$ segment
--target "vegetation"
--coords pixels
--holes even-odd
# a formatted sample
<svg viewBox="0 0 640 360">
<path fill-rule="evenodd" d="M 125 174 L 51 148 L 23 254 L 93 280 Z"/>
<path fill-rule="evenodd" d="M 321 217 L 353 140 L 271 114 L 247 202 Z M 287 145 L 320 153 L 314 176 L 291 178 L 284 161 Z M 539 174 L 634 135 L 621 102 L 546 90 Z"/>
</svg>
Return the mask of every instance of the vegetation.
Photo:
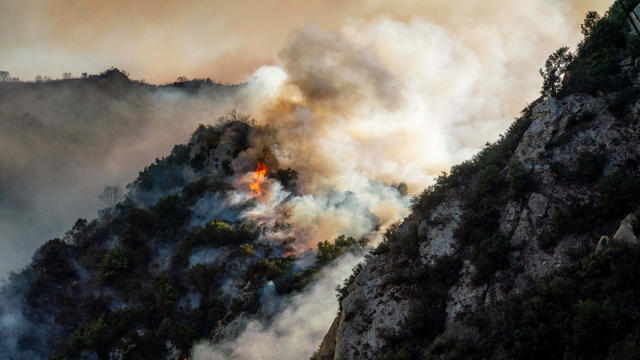
<svg viewBox="0 0 640 360">
<path fill-rule="evenodd" d="M 127 251 L 124 247 L 117 247 L 106 254 L 99 266 L 99 279 L 103 282 L 110 282 L 118 278 L 125 276 L 130 263 L 129 257 Z"/>
<path fill-rule="evenodd" d="M 574 60 L 574 55 L 570 52 L 568 47 L 561 47 L 549 56 L 545 63 L 545 70 L 540 69 L 539 72 L 543 79 L 543 85 L 541 91 L 541 95 L 544 97 L 556 96 L 558 94 L 561 84 L 563 76 L 568 66 Z"/>
<path fill-rule="evenodd" d="M 608 219 L 614 219 L 625 215 L 635 208 L 640 200 L 640 178 L 627 174 L 624 170 L 620 170 L 605 177 L 600 183 L 598 187 L 601 197 L 601 210 L 603 218 Z"/>
<path fill-rule="evenodd" d="M 551 275 L 538 281 L 521 295 L 484 307 L 476 313 L 467 313 L 461 316 L 465 323 L 479 331 L 479 337 L 472 339 L 461 334 L 459 339 L 437 341 L 432 347 L 432 357 L 451 359 L 460 358 L 478 359 L 492 358 L 497 351 L 503 351 L 506 358 L 523 359 L 555 358 L 574 359 L 635 358 L 639 356 L 637 323 L 639 311 L 637 299 L 640 282 L 640 270 L 635 259 L 640 248 L 615 247 L 585 256 L 573 264 L 560 268 Z"/>
<path fill-rule="evenodd" d="M 606 162 L 606 156 L 601 152 L 594 152 L 586 151 L 579 154 L 576 163 L 575 170 L 571 170 L 564 164 L 560 162 L 555 162 L 551 164 L 551 169 L 554 174 L 561 179 L 567 181 L 575 181 L 587 183 L 593 182 L 600 178 Z"/>
<path fill-rule="evenodd" d="M 625 26 L 628 13 L 638 4 L 638 0 L 617 0 L 601 19 L 595 12 L 588 12 L 581 30 L 585 37 L 578 47 L 576 56 L 566 68 L 568 76 L 564 80 L 564 84 L 557 95 L 564 96 L 575 93 L 585 93 L 594 95 L 599 91 L 617 91 L 626 87 L 627 81 L 621 72 L 618 64 L 633 48 L 624 35 Z M 638 53 L 632 53 L 635 57 Z"/>
<path fill-rule="evenodd" d="M 460 270 L 462 266 L 462 262 L 454 257 L 442 257 L 432 266 L 424 266 L 420 271 L 416 272 L 410 280 L 415 286 L 412 298 L 419 300 L 414 305 L 407 321 L 406 328 L 399 332 L 389 336 L 389 346 L 385 354 L 384 359 L 411 359 L 420 358 L 419 349 L 425 344 L 429 343 L 444 330 L 446 315 L 445 311 L 449 288 L 456 282 Z"/>
<path fill-rule="evenodd" d="M 266 232 L 284 232 L 292 226 L 284 220 L 270 228 L 252 221 L 231 221 L 212 219 L 201 226 L 194 225 L 202 219 L 193 217 L 194 205 L 211 193 L 223 199 L 234 187 L 217 176 L 202 176 L 194 181 L 185 177 L 185 170 L 199 165 L 190 160 L 188 145 L 177 145 L 170 154 L 145 169 L 129 188 L 130 192 L 124 198 L 120 191 L 109 187 L 102 198 L 107 209 L 98 220 L 79 219 L 63 238 L 49 241 L 36 252 L 31 265 L 21 276 L 20 284 L 27 299 L 25 314 L 35 324 L 40 324 L 51 333 L 44 338 L 40 335 L 18 335 L 20 347 L 31 350 L 37 346 L 42 355 L 54 359 L 109 358 L 116 349 L 127 359 L 165 358 L 171 352 L 181 358 L 187 357 L 195 341 L 209 337 L 216 327 L 231 322 L 238 316 L 250 317 L 258 312 L 266 289 L 276 299 L 304 289 L 315 280 L 322 269 L 347 252 L 363 252 L 367 242 L 342 235 L 319 245 L 319 256 L 299 262 L 290 245 L 292 239 L 276 244 L 256 240 Z M 200 127 L 192 141 L 217 146 L 223 137 L 234 142 L 229 148 L 233 157 L 247 145 L 252 125 L 248 118 L 232 113 L 217 125 Z M 297 173 L 291 169 L 274 172 L 284 187 L 295 192 Z M 238 296 L 237 287 L 242 287 L 242 297 Z"/>
</svg>

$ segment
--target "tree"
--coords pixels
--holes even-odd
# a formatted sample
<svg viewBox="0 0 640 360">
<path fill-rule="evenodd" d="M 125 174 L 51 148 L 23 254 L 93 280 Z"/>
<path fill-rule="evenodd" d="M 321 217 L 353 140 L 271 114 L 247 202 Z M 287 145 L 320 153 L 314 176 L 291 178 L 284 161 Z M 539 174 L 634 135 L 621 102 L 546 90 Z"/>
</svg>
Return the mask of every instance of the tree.
<svg viewBox="0 0 640 360">
<path fill-rule="evenodd" d="M 5 82 L 5 81 L 9 81 L 11 80 L 10 75 L 8 71 L 0 71 L 0 81 Z"/>
<path fill-rule="evenodd" d="M 589 35 L 596 24 L 600 19 L 600 15 L 595 11 L 589 11 L 585 16 L 585 18 L 583 24 L 581 24 L 581 30 L 582 34 L 586 37 L 589 36 Z"/>
<path fill-rule="evenodd" d="M 570 52 L 568 47 L 562 47 L 557 50 L 548 57 L 545 63 L 545 69 L 539 69 L 540 74 L 543 78 L 543 86 L 541 90 L 542 97 L 556 96 L 560 88 L 564 74 L 568 65 L 573 61 L 574 55 Z"/>
<path fill-rule="evenodd" d="M 72 73 L 68 72 L 64 72 L 62 75 L 64 80 L 68 80 L 72 78 Z"/>
<path fill-rule="evenodd" d="M 35 80 L 37 82 L 42 82 L 43 80 L 43 79 L 42 75 L 38 75 L 40 74 L 36 75 Z"/>
<path fill-rule="evenodd" d="M 116 185 L 105 185 L 103 192 L 99 196 L 100 201 L 101 201 L 105 208 L 110 209 L 114 207 L 121 199 L 123 195 L 122 191 L 120 187 Z"/>
</svg>

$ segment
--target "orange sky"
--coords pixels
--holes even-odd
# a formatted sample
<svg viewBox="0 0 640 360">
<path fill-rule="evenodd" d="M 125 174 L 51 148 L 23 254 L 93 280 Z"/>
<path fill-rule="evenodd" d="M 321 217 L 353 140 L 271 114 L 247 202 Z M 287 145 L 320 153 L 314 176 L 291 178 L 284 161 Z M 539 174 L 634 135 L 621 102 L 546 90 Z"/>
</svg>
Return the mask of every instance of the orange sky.
<svg viewBox="0 0 640 360">
<path fill-rule="evenodd" d="M 245 80 L 253 71 L 262 65 L 275 63 L 279 52 L 293 31 L 302 26 L 312 24 L 329 31 L 338 32 L 348 23 L 386 16 L 402 22 L 418 16 L 456 31 L 474 31 L 474 25 L 500 26 L 509 15 L 516 2 L 512 0 L 469 0 L 465 1 L 437 0 L 374 0 L 354 1 L 322 0 L 246 0 L 224 1 L 184 0 L 155 1 L 147 0 L 118 0 L 100 1 L 78 0 L 7 0 L 0 3 L 0 67 L 25 80 L 31 80 L 38 74 L 60 77 L 63 72 L 71 72 L 76 75 L 82 72 L 97 73 L 110 66 L 124 68 L 135 78 L 157 83 L 171 81 L 181 75 L 189 77 L 209 77 L 220 82 L 237 82 Z M 601 12 L 609 6 L 611 0 L 536 0 L 557 7 L 563 15 L 567 25 L 578 33 L 578 25 L 587 10 L 594 9 Z"/>
</svg>

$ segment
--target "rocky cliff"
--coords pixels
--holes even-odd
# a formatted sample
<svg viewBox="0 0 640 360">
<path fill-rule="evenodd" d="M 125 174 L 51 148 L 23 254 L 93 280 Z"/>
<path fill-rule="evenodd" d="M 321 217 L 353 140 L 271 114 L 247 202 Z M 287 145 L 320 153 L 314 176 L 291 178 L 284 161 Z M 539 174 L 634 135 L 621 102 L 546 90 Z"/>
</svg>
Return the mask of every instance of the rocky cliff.
<svg viewBox="0 0 640 360">
<path fill-rule="evenodd" d="M 640 182 L 638 168 L 640 157 L 640 101 L 637 95 L 637 58 L 630 44 L 638 41 L 636 37 L 626 38 L 624 46 L 610 50 L 616 54 L 606 75 L 585 69 L 585 57 L 594 56 L 590 47 L 607 31 L 623 33 L 616 11 L 623 2 L 617 2 L 597 28 L 581 45 L 560 92 L 542 97 L 526 108 L 505 135 L 465 163 L 455 166 L 414 201 L 411 215 L 386 234 L 385 240 L 338 290 L 341 309 L 316 356 L 321 359 L 502 358 L 557 358 L 599 358 L 621 354 L 637 354 L 638 326 L 621 321 L 638 318 L 637 308 L 629 305 L 630 285 L 639 279 L 635 265 L 638 229 L 636 217 L 640 203 Z M 601 272 L 589 272 L 594 263 L 603 264 Z M 563 284 L 557 292 L 547 284 Z M 603 326 L 585 313 L 603 321 Z M 547 328 L 545 322 L 558 323 Z"/>
</svg>

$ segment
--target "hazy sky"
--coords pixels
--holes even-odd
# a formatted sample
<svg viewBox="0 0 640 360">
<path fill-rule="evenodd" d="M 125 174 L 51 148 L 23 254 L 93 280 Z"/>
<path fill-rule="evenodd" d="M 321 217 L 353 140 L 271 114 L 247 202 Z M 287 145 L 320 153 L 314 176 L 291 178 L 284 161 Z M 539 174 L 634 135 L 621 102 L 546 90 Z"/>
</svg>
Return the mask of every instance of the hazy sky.
<svg viewBox="0 0 640 360">
<path fill-rule="evenodd" d="M 339 31 L 348 23 L 385 16 L 401 21 L 419 17 L 457 31 L 475 31 L 467 23 L 499 28 L 508 24 L 514 7 L 530 7 L 529 3 L 557 8 L 569 28 L 577 29 L 585 11 L 593 9 L 602 12 L 610 5 L 611 0 L 543 0 L 522 2 L 510 0 L 398 0 L 394 1 L 378 0 L 349 1 L 339 0 L 259 0 L 212 1 L 198 0 L 118 0 L 100 1 L 78 0 L 0 0 L 0 67 L 25 80 L 31 80 L 38 74 L 60 77 L 63 72 L 78 74 L 82 72 L 97 73 L 110 66 L 124 68 L 135 78 L 157 83 L 175 80 L 176 76 L 206 77 L 225 82 L 241 82 L 261 65 L 274 63 L 280 50 L 294 29 L 311 24 L 327 31 Z M 548 22 L 547 17 L 531 21 Z M 522 27 L 532 26 L 527 22 L 521 22 Z M 553 26 L 549 26 L 549 31 L 558 30 Z M 549 46 L 557 44 L 549 40 Z"/>
</svg>

